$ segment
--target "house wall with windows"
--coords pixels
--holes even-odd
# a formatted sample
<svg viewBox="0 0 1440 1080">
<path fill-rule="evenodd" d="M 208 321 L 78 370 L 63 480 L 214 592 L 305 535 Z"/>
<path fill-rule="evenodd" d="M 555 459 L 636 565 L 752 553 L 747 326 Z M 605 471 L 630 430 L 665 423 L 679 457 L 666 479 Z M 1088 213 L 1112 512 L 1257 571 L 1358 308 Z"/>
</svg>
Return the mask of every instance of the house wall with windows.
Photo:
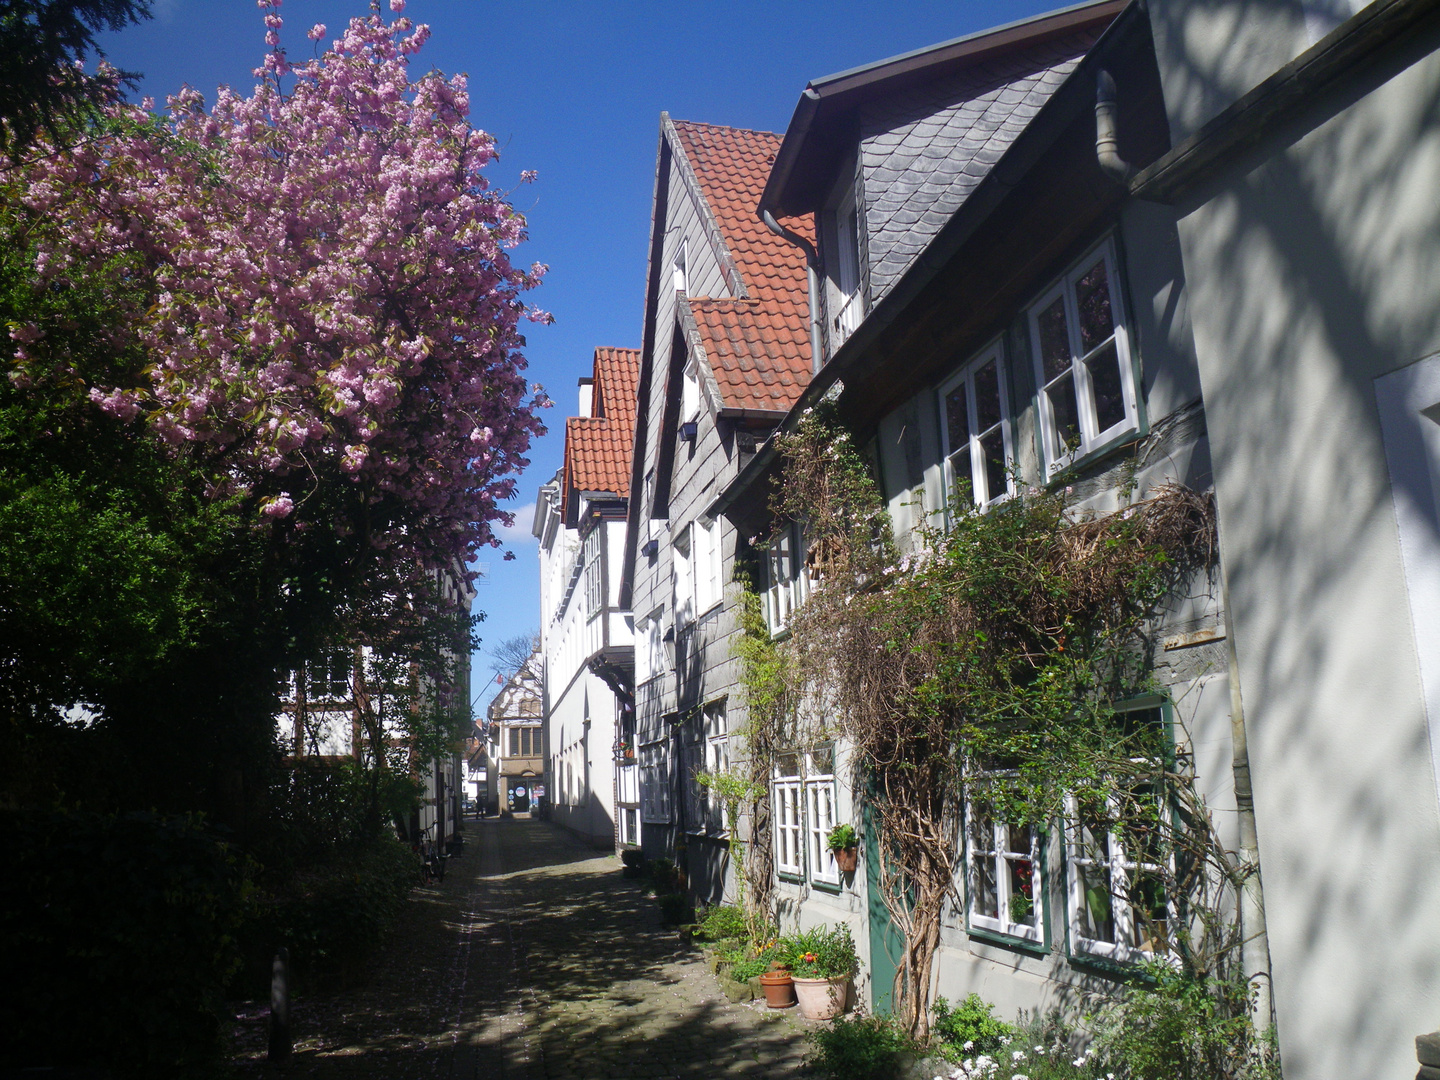
<svg viewBox="0 0 1440 1080">
<path fill-rule="evenodd" d="M 601 847 L 639 843 L 634 757 L 626 752 L 633 743 L 633 702 L 634 630 L 629 611 L 619 603 L 619 556 L 623 555 L 639 353 L 629 349 L 597 348 L 592 377 L 581 381 L 580 415 L 567 420 L 564 465 L 555 479 L 540 490 L 533 529 L 540 542 L 545 747 L 543 751 L 547 810 L 552 820 Z"/>
<path fill-rule="evenodd" d="M 773 134 L 671 120 L 662 113 L 632 483 L 635 492 L 627 541 L 624 598 L 636 615 L 636 752 L 642 844 L 649 855 L 677 858 L 697 899 L 712 902 L 736 895 L 729 842 L 731 828 L 716 798 L 696 780 L 698 774 L 729 770 L 746 713 L 732 647 L 739 594 L 734 579 L 738 536 L 732 524 L 711 508 L 718 491 L 737 473 L 804 385 L 810 368 L 803 260 L 754 219 L 753 205 L 778 139 Z"/>
<path fill-rule="evenodd" d="M 810 83 L 761 200 L 761 210 L 820 215 L 820 274 L 833 284 L 853 249 L 834 232 L 853 220 L 864 312 L 841 334 L 828 322 L 825 361 L 784 425 L 825 395 L 870 450 L 901 550 L 923 549 L 926 529 L 945 530 L 963 506 L 987 513 L 1023 487 L 1064 486 L 1078 513 L 1111 511 L 1170 482 L 1211 490 L 1210 453 L 1174 209 L 1133 201 L 1099 166 L 1095 146 L 1095 71 L 1105 64 L 1122 89 L 1123 151 L 1151 161 L 1170 146 L 1155 58 L 1142 8 L 1095 2 Z M 1128 966 L 1168 949 L 1155 930 L 1173 916 L 1168 901 L 1142 913 L 1132 897 L 1096 885 L 1146 875 L 1145 853 L 1124 851 L 1111 835 L 1064 820 L 1033 832 L 970 815 L 957 842 L 961 869 L 937 956 L 936 991 L 952 999 L 978 991 L 1007 1015 L 1078 1002 L 1088 993 L 1113 989 Z M 1153 687 L 1114 706 L 1138 722 L 1168 729 L 1230 847 L 1237 847 L 1229 671 L 1219 577 L 1192 582 L 1154 621 Z M 832 902 L 821 875 L 796 857 L 802 835 L 824 814 L 799 798 L 809 769 L 823 777 L 822 762 L 796 755 L 774 787 L 776 847 L 794 916 L 803 923 L 845 917 L 869 946 L 872 1007 L 886 1009 L 895 940 L 872 880 L 862 903 Z M 807 596 L 804 535 L 797 525 L 771 550 L 765 583 L 772 631 L 783 636 L 787 614 Z M 755 529 L 773 466 L 758 462 L 724 494 L 733 518 Z M 834 748 L 837 814 L 852 814 L 844 745 Z M 834 194 L 851 184 L 862 193 L 852 220 Z M 862 855 L 861 890 L 873 875 L 875 850 Z"/>
<path fill-rule="evenodd" d="M 1165 102 L 1178 151 L 1134 178 L 1136 195 L 1174 205 L 1214 459 L 1219 520 L 1251 761 L 1279 1031 L 1286 1078 L 1415 1075 L 1414 1038 L 1440 1019 L 1440 844 L 1435 751 L 1440 730 L 1433 629 L 1439 458 L 1432 435 L 1440 397 L 1433 375 L 1440 333 L 1433 269 L 1440 264 L 1440 23 L 1428 4 L 1304 4 L 1159 1 L 1151 6 Z"/>
</svg>

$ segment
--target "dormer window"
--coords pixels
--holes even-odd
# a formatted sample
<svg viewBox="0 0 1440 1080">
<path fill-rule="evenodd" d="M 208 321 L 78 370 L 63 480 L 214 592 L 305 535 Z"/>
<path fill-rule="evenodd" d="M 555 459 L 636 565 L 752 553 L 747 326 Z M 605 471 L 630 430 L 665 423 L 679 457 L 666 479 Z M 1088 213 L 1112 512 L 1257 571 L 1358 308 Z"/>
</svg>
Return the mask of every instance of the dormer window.
<svg viewBox="0 0 1440 1080">
<path fill-rule="evenodd" d="M 861 293 L 860 254 L 860 222 L 855 188 L 852 183 L 837 204 L 833 221 L 835 255 L 832 278 L 836 294 L 830 330 L 832 338 L 831 349 L 832 353 L 854 332 L 864 314 L 864 302 Z"/>
</svg>

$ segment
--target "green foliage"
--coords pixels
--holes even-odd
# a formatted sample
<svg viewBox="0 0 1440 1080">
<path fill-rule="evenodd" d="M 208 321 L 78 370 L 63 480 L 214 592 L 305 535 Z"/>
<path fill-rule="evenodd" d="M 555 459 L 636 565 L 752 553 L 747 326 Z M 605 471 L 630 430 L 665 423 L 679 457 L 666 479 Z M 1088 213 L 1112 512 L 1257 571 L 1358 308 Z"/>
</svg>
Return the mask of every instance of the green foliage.
<svg viewBox="0 0 1440 1080">
<path fill-rule="evenodd" d="M 81 72 L 76 65 L 92 54 L 103 54 L 96 43 L 97 32 L 116 31 L 150 17 L 150 0 L 7 0 L 0 11 L 0 118 L 0 152 L 7 152 L 14 161 L 42 130 L 56 137 L 110 93 L 110 82 Z M 129 82 L 136 76 L 123 73 Z"/>
<path fill-rule="evenodd" d="M 827 836 L 826 844 L 828 849 L 832 851 L 846 850 L 858 846 L 859 838 L 853 826 L 848 823 L 842 823 L 834 827 Z"/>
<path fill-rule="evenodd" d="M 659 893 L 656 898 L 659 905 L 663 923 L 668 926 L 679 926 L 693 921 L 694 915 L 693 905 L 686 893 Z"/>
<path fill-rule="evenodd" d="M 678 891 L 682 885 L 682 875 L 678 866 L 670 859 L 665 856 L 645 862 L 645 869 L 649 882 L 650 889 L 655 893 L 660 894 Z"/>
<path fill-rule="evenodd" d="M 700 913 L 695 937 L 702 941 L 715 942 L 743 940 L 748 937 L 749 932 L 744 911 L 739 906 L 729 905 L 717 905 L 706 909 Z"/>
<path fill-rule="evenodd" d="M 1171 937 L 1195 969 L 1211 968 L 1236 939 L 1223 914 L 1236 908 L 1206 892 L 1214 881 L 1236 884 L 1236 874 L 1198 797 L 1189 798 L 1175 828 L 1159 794 L 1183 789 L 1188 779 L 1170 767 L 1166 733 L 1156 725 L 1136 725 L 1110 704 L 1149 692 L 1147 621 L 1171 592 L 1205 571 L 1213 555 L 1213 509 L 1209 497 L 1170 485 L 1112 514 L 1099 517 L 1073 510 L 1064 490 L 1025 491 L 981 514 L 962 496 L 949 508 L 944 527 L 923 526 L 906 538 L 903 555 L 892 538 L 869 460 L 829 406 L 821 406 L 781 439 L 782 478 L 770 505 L 779 526 L 803 521 L 813 588 L 771 670 L 788 685 L 772 690 L 774 700 L 821 700 L 822 730 L 803 732 L 790 746 L 838 735 L 846 739 L 877 843 L 881 898 L 905 936 L 898 1006 L 914 1034 L 925 1035 L 934 950 L 945 903 L 953 894 L 962 810 L 1042 829 L 1063 816 L 1067 797 L 1140 848 L 1180 850 L 1165 895 L 1180 896 L 1180 873 L 1196 891 L 1185 897 L 1203 932 L 1203 948 L 1182 928 Z"/>
<path fill-rule="evenodd" d="M 790 964 L 793 976 L 803 978 L 835 978 L 855 975 L 859 969 L 859 960 L 848 924 L 841 923 L 830 927 L 815 927 L 786 938 L 784 947 L 790 956 Z"/>
<path fill-rule="evenodd" d="M 418 858 L 410 847 L 395 839 L 381 836 L 362 844 L 333 848 L 324 859 L 280 875 L 259 889 L 252 914 L 241 933 L 246 967 L 233 989 L 244 997 L 262 997 L 268 984 L 270 959 L 279 946 L 287 946 L 296 975 L 304 985 L 324 976 L 350 975 L 396 923 L 419 873 Z"/>
<path fill-rule="evenodd" d="M 916 1044 L 906 1030 L 889 1017 L 874 1016 L 835 1017 L 830 1026 L 817 1028 L 808 1035 L 813 1048 L 810 1062 L 818 1072 L 835 1080 L 887 1080 L 897 1075 L 903 1056 L 915 1052 Z"/>
<path fill-rule="evenodd" d="M 168 818 L 146 813 L 103 815 L 83 811 L 0 812 L 0 829 L 7 837 L 7 863 L 0 877 L 0 969 L 7 973 L 0 991 L 0 1071 L 35 1066 L 106 1068 L 118 1077 L 188 1076 L 204 1071 L 221 1060 L 226 1042 L 222 990 L 239 959 L 235 934 L 247 902 L 248 886 L 243 861 L 194 818 Z"/>
<path fill-rule="evenodd" d="M 1000 1050 L 1003 1040 L 1014 1038 L 1016 1030 L 993 1015 L 993 1006 L 973 992 L 952 1008 L 944 997 L 937 997 L 933 1004 L 934 1021 L 931 1031 L 945 1055 L 955 1061 L 982 1054 L 993 1054 Z"/>
<path fill-rule="evenodd" d="M 789 968 L 792 958 L 789 943 L 784 939 L 772 936 L 765 940 L 753 940 L 745 945 L 739 946 L 722 955 L 723 959 L 730 963 L 730 976 L 738 981 L 747 981 L 775 968 Z"/>
<path fill-rule="evenodd" d="M 1091 1022 L 1096 1033 L 1092 1050 L 1097 1062 L 1121 1080 L 1279 1080 L 1279 1060 L 1273 1042 L 1255 1031 L 1250 1014 L 1251 989 L 1246 983 L 1197 978 L 1157 962 L 1146 968 L 1153 984 L 1133 987 L 1123 999 L 1101 1011 Z"/>
</svg>

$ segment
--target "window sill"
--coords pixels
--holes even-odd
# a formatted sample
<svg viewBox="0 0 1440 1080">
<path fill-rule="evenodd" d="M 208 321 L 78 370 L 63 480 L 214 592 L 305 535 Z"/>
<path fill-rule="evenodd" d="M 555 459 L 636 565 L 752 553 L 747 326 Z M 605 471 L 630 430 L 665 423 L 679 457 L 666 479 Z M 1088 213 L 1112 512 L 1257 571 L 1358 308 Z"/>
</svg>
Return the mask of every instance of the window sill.
<svg viewBox="0 0 1440 1080">
<path fill-rule="evenodd" d="M 972 927 L 967 924 L 964 929 L 968 938 L 991 945 L 1037 957 L 1047 957 L 1051 949 L 1042 942 L 1017 937 L 978 927 Z"/>
<path fill-rule="evenodd" d="M 1046 466 L 1046 486 L 1053 486 L 1070 479 L 1074 479 L 1076 475 L 1144 434 L 1140 425 L 1134 425 L 1123 429 L 1088 449 L 1078 450 L 1071 456 L 1065 456 Z"/>
<path fill-rule="evenodd" d="M 813 880 L 809 883 L 814 890 L 837 896 L 843 895 L 844 887 L 842 883 L 817 880 Z"/>
</svg>

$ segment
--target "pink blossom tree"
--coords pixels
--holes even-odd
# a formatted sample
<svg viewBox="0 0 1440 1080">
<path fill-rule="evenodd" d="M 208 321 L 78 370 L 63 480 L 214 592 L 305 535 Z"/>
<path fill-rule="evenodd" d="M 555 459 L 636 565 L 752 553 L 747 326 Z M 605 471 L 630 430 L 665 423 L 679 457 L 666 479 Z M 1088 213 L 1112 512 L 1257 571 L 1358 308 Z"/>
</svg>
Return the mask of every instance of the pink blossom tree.
<svg viewBox="0 0 1440 1080">
<path fill-rule="evenodd" d="M 94 134 L 67 151 L 43 145 L 6 178 L 34 222 L 38 287 L 64 287 L 69 279 L 112 277 L 129 307 L 113 329 L 117 357 L 138 340 L 147 363 L 86 367 L 48 346 L 58 329 L 38 322 L 11 328 L 15 382 L 60 376 L 83 380 L 91 400 L 117 420 L 144 422 L 176 453 L 202 462 L 214 497 L 228 499 L 283 550 L 323 547 L 341 560 L 352 582 L 375 580 L 389 597 L 441 569 L 455 571 L 496 539 L 494 522 L 512 523 L 498 505 L 511 496 L 546 397 L 524 378 L 522 321 L 550 321 L 523 301 L 546 267 L 516 268 L 509 254 L 526 236 L 525 220 L 483 174 L 497 155 L 493 137 L 470 126 L 467 80 L 431 72 L 412 79 L 411 60 L 430 33 L 403 16 L 404 0 L 390 0 L 395 19 L 354 18 L 341 36 L 303 65 L 292 66 L 280 46 L 280 0 L 260 0 L 270 49 L 249 97 L 222 87 L 212 108 L 191 88 L 169 97 L 166 117 L 114 100 Z M 316 25 L 307 36 L 319 43 L 326 29 Z"/>
</svg>

